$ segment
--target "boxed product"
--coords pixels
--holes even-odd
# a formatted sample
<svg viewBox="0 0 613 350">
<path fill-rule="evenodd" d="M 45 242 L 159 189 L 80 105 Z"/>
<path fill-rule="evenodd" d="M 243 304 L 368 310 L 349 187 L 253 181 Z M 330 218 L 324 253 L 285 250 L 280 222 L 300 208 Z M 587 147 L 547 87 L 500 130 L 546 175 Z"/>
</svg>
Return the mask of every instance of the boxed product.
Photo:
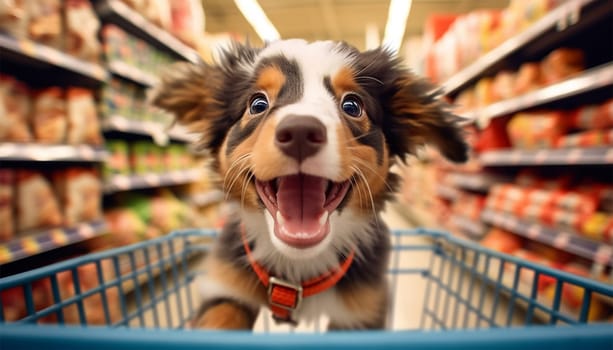
<svg viewBox="0 0 613 350">
<path fill-rule="evenodd" d="M 17 231 L 21 231 L 62 225 L 63 221 L 59 205 L 50 182 L 39 172 L 28 170 L 16 170 L 16 207 Z"/>
<path fill-rule="evenodd" d="M 126 175 L 130 173 L 130 168 L 129 147 L 127 142 L 123 140 L 106 140 L 106 148 L 109 152 L 109 156 L 108 160 L 104 164 L 104 176 L 107 178 L 113 175 Z"/>
<path fill-rule="evenodd" d="M 98 31 L 100 27 L 100 22 L 91 5 L 90 1 L 86 0 L 67 0 L 65 3 L 66 29 L 66 36 L 65 51 L 70 54 L 81 59 L 92 62 L 96 62 L 100 60 L 101 46 L 98 40 Z"/>
<path fill-rule="evenodd" d="M 67 89 L 67 113 L 68 121 L 67 140 L 68 144 L 87 144 L 98 145 L 102 143 L 102 140 L 95 102 L 92 90 L 76 87 L 72 87 Z"/>
<path fill-rule="evenodd" d="M 36 140 L 45 143 L 64 143 L 66 136 L 66 132 L 68 124 L 66 113 L 66 105 L 62 89 L 58 87 L 51 87 L 40 91 L 35 95 L 32 123 L 34 134 Z"/>
<path fill-rule="evenodd" d="M 31 141 L 32 137 L 29 128 L 28 122 L 30 111 L 30 94 L 26 85 L 9 76 L 0 74 L 0 141 L 19 142 L 26 142 Z"/>
<path fill-rule="evenodd" d="M 78 167 L 57 171 L 53 175 L 54 183 L 59 200 L 64 211 L 64 224 L 68 226 L 73 226 L 81 222 L 91 221 L 101 217 L 101 205 L 100 200 L 102 196 L 101 183 L 98 173 L 94 168 L 79 168 Z"/>
<path fill-rule="evenodd" d="M 14 172 L 10 169 L 0 169 L 0 242 L 9 240 L 13 237 L 15 229 L 13 221 L 14 219 L 13 213 L 14 193 L 13 183 L 14 177 Z"/>
<path fill-rule="evenodd" d="M 563 112 L 531 112 L 529 113 L 518 113 L 510 120 L 507 126 L 507 131 L 513 147 L 525 149 L 552 148 L 556 146 L 559 138 L 567 132 L 567 119 Z"/>
<path fill-rule="evenodd" d="M 29 15 L 28 28 L 28 34 L 30 38 L 42 44 L 60 49 L 62 48 L 63 31 L 62 18 L 62 0 L 29 0 L 25 2 L 28 4 L 27 9 Z"/>
<path fill-rule="evenodd" d="M 556 147 L 563 148 L 580 148 L 599 147 L 613 145 L 613 129 L 608 130 L 591 130 L 562 136 L 557 140 Z"/>
</svg>

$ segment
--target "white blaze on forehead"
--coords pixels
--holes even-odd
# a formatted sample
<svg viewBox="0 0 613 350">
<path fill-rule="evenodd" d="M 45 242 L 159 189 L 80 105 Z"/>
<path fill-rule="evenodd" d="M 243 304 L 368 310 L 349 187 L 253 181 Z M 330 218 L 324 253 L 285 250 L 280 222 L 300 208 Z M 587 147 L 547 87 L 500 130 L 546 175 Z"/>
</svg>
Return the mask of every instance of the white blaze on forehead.
<svg viewBox="0 0 613 350">
<path fill-rule="evenodd" d="M 316 117 L 326 126 L 328 143 L 324 149 L 315 156 L 308 159 L 303 163 L 301 171 L 315 175 L 331 178 L 336 178 L 340 172 L 339 140 L 337 138 L 337 128 L 340 123 L 338 103 L 325 86 L 323 81 L 327 77 L 332 78 L 341 68 L 351 66 L 352 56 L 351 52 L 343 49 L 339 43 L 328 41 L 319 41 L 311 43 L 298 39 L 274 42 L 260 52 L 256 65 L 263 59 L 280 55 L 291 61 L 296 62 L 300 71 L 301 79 L 299 83 L 303 85 L 303 93 L 297 102 L 279 108 L 275 115 L 278 123 L 288 115 L 304 115 Z M 324 163 L 328 165 L 322 169 Z"/>
</svg>

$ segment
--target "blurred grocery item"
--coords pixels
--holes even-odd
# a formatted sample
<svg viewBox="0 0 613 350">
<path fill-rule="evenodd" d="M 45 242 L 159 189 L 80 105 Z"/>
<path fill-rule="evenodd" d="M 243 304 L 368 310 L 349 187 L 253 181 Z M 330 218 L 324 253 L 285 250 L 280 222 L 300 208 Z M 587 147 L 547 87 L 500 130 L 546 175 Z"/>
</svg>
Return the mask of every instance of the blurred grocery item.
<svg viewBox="0 0 613 350">
<path fill-rule="evenodd" d="M 10 240 L 13 236 L 15 231 L 14 216 L 14 208 L 13 204 L 15 195 L 14 190 L 14 171 L 11 169 L 4 169 L 0 168 L 0 242 Z"/>
<path fill-rule="evenodd" d="M 50 87 L 37 92 L 35 96 L 32 120 L 34 135 L 36 140 L 43 143 L 64 143 L 66 136 L 66 132 L 68 124 L 66 110 L 66 103 L 62 89 L 58 87 Z"/>
<path fill-rule="evenodd" d="M 559 138 L 567 132 L 567 119 L 565 114 L 560 112 L 521 112 L 512 117 L 507 126 L 509 137 L 513 147 L 523 149 L 554 148 Z"/>
<path fill-rule="evenodd" d="M 96 170 L 92 168 L 78 167 L 73 167 L 63 170 L 55 171 L 53 175 L 53 180 L 64 215 L 64 224 L 71 227 L 77 223 L 91 221 L 102 217 L 101 202 L 102 193 L 100 176 Z"/>
<path fill-rule="evenodd" d="M 29 127 L 30 107 L 31 109 L 30 93 L 26 85 L 12 77 L 7 75 L 0 74 L 0 141 L 26 142 L 31 140 L 32 136 Z"/>
<path fill-rule="evenodd" d="M 102 142 L 100 127 L 93 91 L 88 89 L 72 87 L 67 89 L 67 115 L 68 119 L 67 144 L 85 144 L 100 145 Z"/>
<path fill-rule="evenodd" d="M 46 178 L 42 173 L 34 171 L 21 169 L 16 171 L 16 206 L 17 230 L 22 231 L 41 228 L 56 227 L 62 225 L 63 221 L 59 205 L 50 182 Z"/>
<path fill-rule="evenodd" d="M 101 46 L 98 37 L 98 33 L 100 26 L 100 21 L 95 13 L 89 0 L 68 0 L 64 2 L 65 10 L 66 33 L 65 46 L 65 51 L 71 55 L 90 62 L 97 62 L 100 60 Z"/>
</svg>

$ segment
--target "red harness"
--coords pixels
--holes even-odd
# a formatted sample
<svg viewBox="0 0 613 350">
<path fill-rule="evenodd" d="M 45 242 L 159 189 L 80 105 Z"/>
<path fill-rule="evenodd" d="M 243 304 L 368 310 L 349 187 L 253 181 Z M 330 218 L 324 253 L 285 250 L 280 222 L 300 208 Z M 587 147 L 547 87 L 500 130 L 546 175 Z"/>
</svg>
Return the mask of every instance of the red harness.
<svg viewBox="0 0 613 350">
<path fill-rule="evenodd" d="M 320 276 L 310 279 L 299 285 L 294 284 L 272 276 L 254 259 L 243 229 L 242 232 L 242 238 L 245 251 L 251 266 L 261 282 L 267 288 L 268 304 L 274 319 L 279 322 L 284 322 L 296 324 L 296 321 L 292 317 L 292 312 L 300 306 L 302 299 L 322 292 L 334 286 L 345 274 L 349 268 L 353 260 L 355 254 L 353 250 L 338 268 L 327 272 Z"/>
</svg>

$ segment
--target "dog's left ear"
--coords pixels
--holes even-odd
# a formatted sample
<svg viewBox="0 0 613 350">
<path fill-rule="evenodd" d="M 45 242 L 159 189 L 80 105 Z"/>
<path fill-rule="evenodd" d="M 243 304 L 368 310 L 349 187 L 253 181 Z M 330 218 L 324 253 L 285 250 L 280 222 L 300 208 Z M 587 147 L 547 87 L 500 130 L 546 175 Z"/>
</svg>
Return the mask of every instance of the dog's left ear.
<svg viewBox="0 0 613 350">
<path fill-rule="evenodd" d="M 386 119 L 387 126 L 388 140 L 392 153 L 398 155 L 403 160 L 407 154 L 414 153 L 417 147 L 427 144 L 434 145 L 448 159 L 455 162 L 465 162 L 468 158 L 468 146 L 464 138 L 463 131 L 459 124 L 460 118 L 452 113 L 450 105 L 441 99 L 441 92 L 425 79 L 418 77 L 406 69 L 397 68 L 397 75 L 393 81 L 387 107 L 389 115 Z"/>
</svg>

